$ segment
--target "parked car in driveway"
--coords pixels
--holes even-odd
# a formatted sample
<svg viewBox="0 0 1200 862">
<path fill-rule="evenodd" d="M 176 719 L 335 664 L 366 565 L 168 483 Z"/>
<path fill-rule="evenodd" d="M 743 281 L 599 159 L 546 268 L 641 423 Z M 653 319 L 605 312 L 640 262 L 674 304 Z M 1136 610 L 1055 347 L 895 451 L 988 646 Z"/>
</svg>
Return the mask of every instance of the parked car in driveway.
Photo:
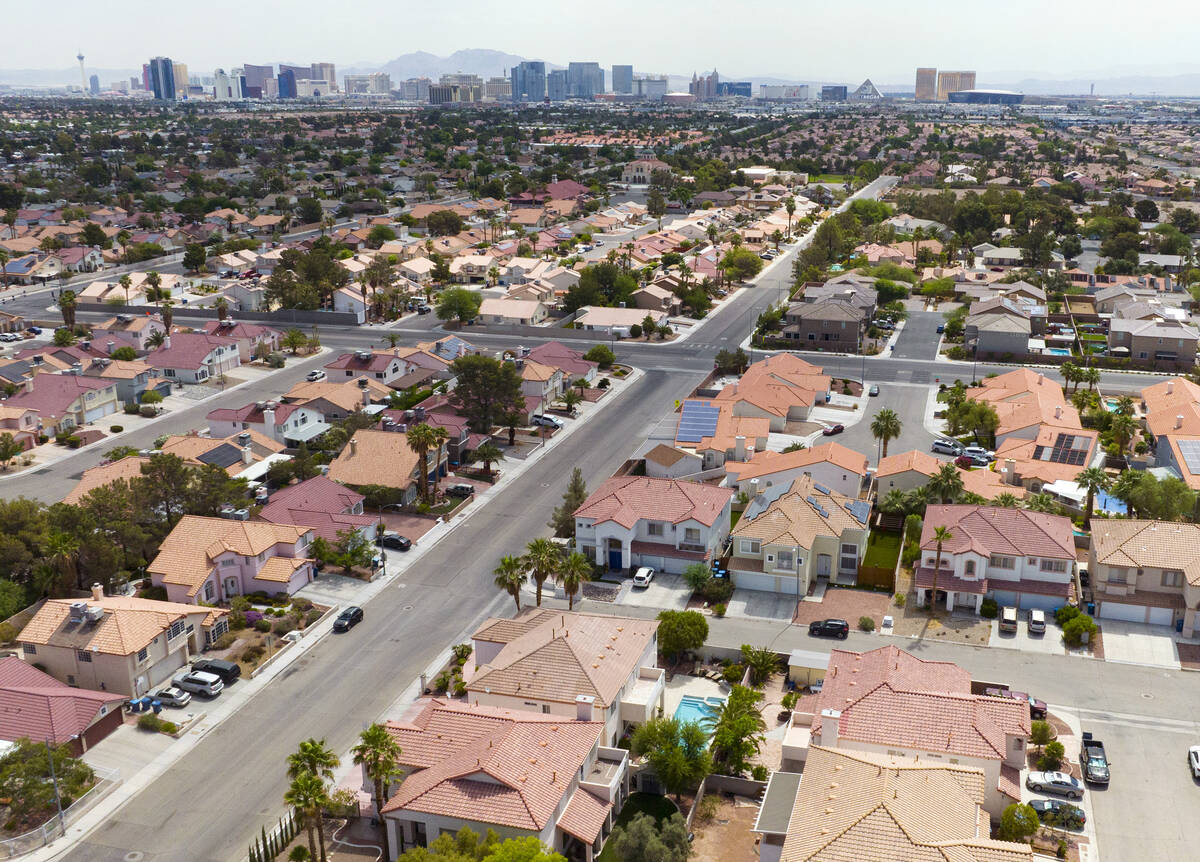
<svg viewBox="0 0 1200 862">
<path fill-rule="evenodd" d="M 412 543 L 410 539 L 404 536 L 394 532 L 386 532 L 376 541 L 380 546 L 401 551 L 408 551 L 411 547 Z"/>
<path fill-rule="evenodd" d="M 363 611 L 361 607 L 351 606 L 342 611 L 335 620 L 333 627 L 333 632 L 346 632 L 363 619 Z"/>
<path fill-rule="evenodd" d="M 655 570 L 651 567 L 640 567 L 633 576 L 633 585 L 636 587 L 648 587 L 654 578 Z"/>
<path fill-rule="evenodd" d="M 177 675 L 173 680 L 173 684 L 177 687 L 193 694 L 203 694 L 210 697 L 215 697 L 223 690 L 224 685 L 219 677 L 214 674 L 200 671 L 192 671 Z"/>
<path fill-rule="evenodd" d="M 841 639 L 847 639 L 849 631 L 849 625 L 847 621 L 839 619 L 828 619 L 824 620 L 811 622 L 809 625 L 809 636 L 835 637 Z"/>
<path fill-rule="evenodd" d="M 1031 609 L 1028 614 L 1028 630 L 1030 634 L 1044 634 L 1046 630 L 1046 622 L 1045 611 L 1040 609 Z"/>
<path fill-rule="evenodd" d="M 473 485 L 466 483 L 456 483 L 446 487 L 445 492 L 447 496 L 468 498 L 474 494 L 475 490 Z"/>
<path fill-rule="evenodd" d="M 1061 800 L 1045 799 L 1034 799 L 1028 803 L 1035 811 L 1040 821 L 1073 829 L 1081 829 L 1086 823 L 1086 813 L 1080 808 L 1070 803 Z"/>
<path fill-rule="evenodd" d="M 836 424 L 822 429 L 822 436 L 833 436 L 841 433 L 845 430 L 843 424 Z"/>
<path fill-rule="evenodd" d="M 241 674 L 241 669 L 239 665 L 228 661 L 216 659 L 200 659 L 192 663 L 192 671 L 208 673 L 218 676 L 224 684 L 228 685 L 239 678 Z"/>
<path fill-rule="evenodd" d="M 556 418 L 548 415 L 540 414 L 534 414 L 531 418 L 531 424 L 535 426 L 540 426 L 558 429 L 563 428 L 563 423 Z"/>
<path fill-rule="evenodd" d="M 191 700 L 191 696 L 187 691 L 175 686 L 168 686 L 153 694 L 152 698 L 158 700 L 165 706 L 176 707 L 181 708 L 187 706 Z"/>
<path fill-rule="evenodd" d="M 944 454 L 955 455 L 961 455 L 963 450 L 962 444 L 957 441 L 939 438 L 934 440 L 931 447 L 932 451 Z"/>
<path fill-rule="evenodd" d="M 972 457 L 985 459 L 987 463 L 995 460 L 995 453 L 983 447 L 974 445 L 963 448 L 963 454 Z"/>
<path fill-rule="evenodd" d="M 1033 792 L 1046 792 L 1065 796 L 1072 799 L 1081 799 L 1084 794 L 1084 786 L 1080 781 L 1067 773 L 1059 772 L 1031 772 L 1026 778 L 1026 787 Z"/>
<path fill-rule="evenodd" d="M 1018 631 L 1017 609 L 1015 607 L 1007 606 L 1001 609 L 999 624 L 999 631 L 1006 632 L 1014 633 Z"/>
<path fill-rule="evenodd" d="M 992 687 L 984 689 L 986 696 L 1025 701 L 1030 707 L 1031 718 L 1042 719 L 1046 718 L 1047 708 L 1046 703 L 1024 692 L 1010 690 L 1010 689 Z"/>
</svg>

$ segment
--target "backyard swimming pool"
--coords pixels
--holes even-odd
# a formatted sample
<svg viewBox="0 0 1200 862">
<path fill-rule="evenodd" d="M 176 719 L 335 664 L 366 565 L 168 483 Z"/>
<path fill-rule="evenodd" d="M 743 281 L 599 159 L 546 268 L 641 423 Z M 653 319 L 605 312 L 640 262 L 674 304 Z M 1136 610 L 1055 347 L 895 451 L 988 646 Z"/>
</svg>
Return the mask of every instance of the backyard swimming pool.
<svg viewBox="0 0 1200 862">
<path fill-rule="evenodd" d="M 713 708 L 724 703 L 724 699 L 715 697 L 703 698 L 686 694 L 681 700 L 675 712 L 675 718 L 681 722 L 695 722 L 700 723 L 713 715 Z"/>
<path fill-rule="evenodd" d="M 1047 353 L 1051 355 L 1060 356 L 1070 356 L 1072 352 L 1068 349 L 1062 348 L 1047 348 Z"/>
</svg>

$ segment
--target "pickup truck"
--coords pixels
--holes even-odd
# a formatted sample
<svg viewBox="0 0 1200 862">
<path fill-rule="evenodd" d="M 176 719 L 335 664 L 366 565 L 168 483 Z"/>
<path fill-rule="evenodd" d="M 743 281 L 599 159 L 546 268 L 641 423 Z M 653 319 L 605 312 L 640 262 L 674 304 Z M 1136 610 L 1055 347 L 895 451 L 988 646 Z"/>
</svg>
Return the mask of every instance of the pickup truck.
<svg viewBox="0 0 1200 862">
<path fill-rule="evenodd" d="M 1090 732 L 1084 732 L 1082 736 L 1082 743 L 1080 760 L 1083 777 L 1087 782 L 1108 785 L 1110 777 L 1109 764 L 1102 741 L 1095 739 Z"/>
</svg>

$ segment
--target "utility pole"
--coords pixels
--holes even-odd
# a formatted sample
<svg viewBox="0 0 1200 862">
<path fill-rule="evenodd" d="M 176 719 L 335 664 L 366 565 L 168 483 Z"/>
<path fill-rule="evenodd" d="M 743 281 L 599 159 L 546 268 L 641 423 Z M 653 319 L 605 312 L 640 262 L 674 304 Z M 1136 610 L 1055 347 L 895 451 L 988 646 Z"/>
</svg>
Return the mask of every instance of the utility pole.
<svg viewBox="0 0 1200 862">
<path fill-rule="evenodd" d="M 51 740 L 47 737 L 46 744 L 51 778 L 53 784 L 57 813 L 57 817 L 61 834 L 65 835 L 65 825 L 60 793 L 54 766 L 54 748 Z"/>
</svg>

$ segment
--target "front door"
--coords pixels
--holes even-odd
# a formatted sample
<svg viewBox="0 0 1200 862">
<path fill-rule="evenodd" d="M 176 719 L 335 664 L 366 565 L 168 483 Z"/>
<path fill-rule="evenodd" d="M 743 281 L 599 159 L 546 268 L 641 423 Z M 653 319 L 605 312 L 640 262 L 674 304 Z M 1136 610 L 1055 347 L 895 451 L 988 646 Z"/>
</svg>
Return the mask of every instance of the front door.
<svg viewBox="0 0 1200 862">
<path fill-rule="evenodd" d="M 609 561 L 609 568 L 612 570 L 622 570 L 623 555 L 620 548 L 610 549 L 608 553 Z"/>
<path fill-rule="evenodd" d="M 817 558 L 817 577 L 829 577 L 832 569 L 832 556 L 824 554 L 819 554 Z"/>
</svg>

